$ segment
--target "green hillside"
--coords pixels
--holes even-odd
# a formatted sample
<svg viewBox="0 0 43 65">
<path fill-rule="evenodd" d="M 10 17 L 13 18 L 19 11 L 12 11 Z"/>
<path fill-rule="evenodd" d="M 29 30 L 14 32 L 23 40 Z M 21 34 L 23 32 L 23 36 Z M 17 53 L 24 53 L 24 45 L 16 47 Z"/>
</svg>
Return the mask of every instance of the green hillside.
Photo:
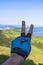
<svg viewBox="0 0 43 65">
<path fill-rule="evenodd" d="M 0 30 L 0 65 L 1 65 L 1 63 L 2 63 L 7 59 L 9 58 L 10 54 L 10 48 L 12 39 L 14 39 L 19 36 L 20 36 L 20 34 L 21 32 L 15 29 L 10 29 L 8 30 L 1 30 L 3 31 Z M 33 36 L 31 42 L 31 48 L 32 46 L 31 52 L 27 59 L 24 61 L 23 65 L 43 65 L 43 37 L 35 36 Z"/>
</svg>

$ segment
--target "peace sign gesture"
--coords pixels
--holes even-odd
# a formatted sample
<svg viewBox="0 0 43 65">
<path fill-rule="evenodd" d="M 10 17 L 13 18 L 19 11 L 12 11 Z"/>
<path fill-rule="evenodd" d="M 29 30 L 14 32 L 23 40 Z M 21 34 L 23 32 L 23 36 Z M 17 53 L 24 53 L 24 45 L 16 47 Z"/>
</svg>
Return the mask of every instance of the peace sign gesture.
<svg viewBox="0 0 43 65">
<path fill-rule="evenodd" d="M 32 23 L 30 27 L 30 28 L 26 36 L 25 31 L 25 21 L 22 21 L 22 25 L 21 36 L 16 38 L 17 39 L 12 40 L 11 49 L 11 55 L 9 59 L 1 65 L 21 65 L 21 64 L 24 60 L 29 54 L 31 50 L 31 38 L 33 30 L 33 26 L 34 27 Z"/>
<path fill-rule="evenodd" d="M 26 36 L 25 31 L 25 21 L 22 21 L 22 25 L 21 36 L 16 38 L 17 39 L 12 40 L 11 51 L 11 53 L 16 53 L 21 56 L 25 59 L 29 54 L 31 50 L 31 44 L 30 41 L 31 43 L 31 38 L 33 30 L 33 26 L 34 27 L 32 23 L 30 27 L 30 28 Z"/>
</svg>

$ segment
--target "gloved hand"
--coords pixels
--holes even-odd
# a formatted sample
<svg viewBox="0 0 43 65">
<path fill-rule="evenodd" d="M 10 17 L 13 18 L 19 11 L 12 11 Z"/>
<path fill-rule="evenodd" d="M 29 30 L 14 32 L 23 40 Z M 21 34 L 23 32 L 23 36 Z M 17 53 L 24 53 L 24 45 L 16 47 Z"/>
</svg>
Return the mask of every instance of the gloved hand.
<svg viewBox="0 0 43 65">
<path fill-rule="evenodd" d="M 11 49 L 11 53 L 16 53 L 22 56 L 23 58 L 24 56 L 24 60 L 30 53 L 31 49 L 31 39 L 33 28 L 33 24 L 31 24 L 29 31 L 26 36 L 25 33 L 25 23 L 26 22 L 22 21 L 22 32 L 20 37 L 18 37 L 14 40 L 12 40 Z"/>
</svg>

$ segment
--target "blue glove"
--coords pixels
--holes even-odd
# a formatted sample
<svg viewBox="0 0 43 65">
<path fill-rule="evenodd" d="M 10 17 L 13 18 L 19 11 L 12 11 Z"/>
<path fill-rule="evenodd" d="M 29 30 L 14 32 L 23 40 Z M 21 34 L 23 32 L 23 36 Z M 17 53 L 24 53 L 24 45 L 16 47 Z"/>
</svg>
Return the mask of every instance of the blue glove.
<svg viewBox="0 0 43 65">
<path fill-rule="evenodd" d="M 30 36 L 23 36 L 23 35 L 19 37 L 14 40 L 12 40 L 11 51 L 11 53 L 16 53 L 24 57 L 25 58 L 28 56 L 31 50 L 31 43 L 30 45 L 31 39 L 31 34 L 27 34 Z"/>
<path fill-rule="evenodd" d="M 17 53 L 17 54 L 22 56 L 23 58 L 24 56 L 24 60 L 30 53 L 31 49 L 31 43 L 30 45 L 31 41 L 31 37 L 33 29 L 33 24 L 31 24 L 29 31 L 26 36 L 25 33 L 25 21 L 22 21 L 22 29 L 21 36 L 19 37 L 14 40 L 12 40 L 11 49 L 11 53 Z"/>
</svg>

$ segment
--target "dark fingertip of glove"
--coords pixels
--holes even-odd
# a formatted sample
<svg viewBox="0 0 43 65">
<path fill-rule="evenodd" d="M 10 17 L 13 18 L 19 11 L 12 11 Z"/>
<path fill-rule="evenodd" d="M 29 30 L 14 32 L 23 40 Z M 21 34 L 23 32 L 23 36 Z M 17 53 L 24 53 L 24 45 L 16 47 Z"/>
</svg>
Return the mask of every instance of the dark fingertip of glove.
<svg viewBox="0 0 43 65">
<path fill-rule="evenodd" d="M 25 33 L 21 33 L 21 37 L 27 37 L 31 38 L 32 34 L 30 33 L 29 32 L 26 36 Z"/>
<path fill-rule="evenodd" d="M 28 32 L 27 37 L 31 38 L 32 34 L 30 32 L 29 34 Z"/>
<path fill-rule="evenodd" d="M 25 33 L 21 33 L 21 36 L 24 37 L 25 37 Z"/>
</svg>

